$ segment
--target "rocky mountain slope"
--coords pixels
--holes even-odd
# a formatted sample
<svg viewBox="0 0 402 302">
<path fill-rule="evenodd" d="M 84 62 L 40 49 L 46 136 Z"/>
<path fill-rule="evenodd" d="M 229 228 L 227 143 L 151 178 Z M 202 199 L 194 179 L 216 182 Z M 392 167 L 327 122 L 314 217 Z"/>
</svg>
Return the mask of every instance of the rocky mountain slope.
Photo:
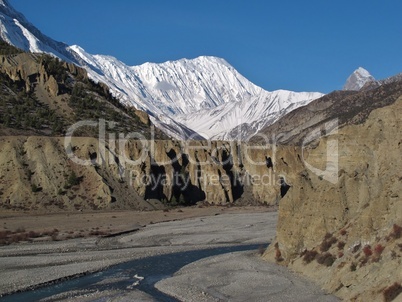
<svg viewBox="0 0 402 302">
<path fill-rule="evenodd" d="M 214 57 L 201 57 L 190 60 L 185 59 L 159 64 L 148 63 L 138 66 L 128 66 L 114 57 L 103 55 L 91 55 L 79 46 L 69 46 L 55 41 L 44 35 L 21 14 L 14 10 L 6 0 L 1 0 L 0 5 L 0 34 L 2 39 L 23 50 L 33 52 L 43 52 L 55 55 L 65 61 L 74 63 L 85 68 L 93 81 L 107 84 L 111 88 L 111 93 L 127 106 L 133 106 L 148 113 L 153 123 L 170 135 L 179 138 L 202 138 L 196 132 L 201 132 L 208 138 L 217 137 L 233 137 L 226 134 L 241 123 L 246 123 L 243 136 L 247 136 L 254 133 L 266 124 L 266 117 L 270 117 L 269 122 L 285 114 L 283 110 L 290 107 L 295 108 L 323 95 L 319 93 L 300 93 L 279 91 L 269 92 L 253 84 L 245 78 L 223 59 Z M 196 113 L 197 123 L 193 123 L 193 119 L 187 118 Z M 186 115 L 178 118 L 179 114 Z M 215 109 L 219 105 L 224 107 Z"/>
<path fill-rule="evenodd" d="M 264 138 L 269 138 L 273 142 L 284 144 L 293 144 L 300 145 L 310 143 L 315 129 L 329 127 L 329 131 L 339 126 L 343 126 L 349 124 L 359 124 L 365 121 L 372 110 L 392 104 L 401 95 L 402 81 L 396 81 L 389 84 L 384 84 L 376 88 L 370 90 L 354 91 L 335 91 L 291 112 L 273 124 L 261 130 L 258 135 L 250 140 L 254 142 L 264 142 Z"/>
<path fill-rule="evenodd" d="M 368 91 L 354 92 L 334 92 L 292 113 L 265 130 L 265 135 L 282 130 L 281 141 L 292 151 L 282 158 L 288 163 L 281 172 L 290 187 L 286 195 L 279 203 L 279 217 L 276 241 L 270 247 L 264 257 L 273 261 L 284 264 L 316 281 L 327 290 L 348 301 L 392 301 L 402 294 L 402 195 L 402 167 L 400 159 L 402 152 L 401 120 L 402 108 L 402 82 L 393 82 Z M 338 123 L 330 123 L 335 119 Z"/>
<path fill-rule="evenodd" d="M 140 132 L 147 138 L 151 138 L 151 131 L 149 118 L 146 113 L 130 109 L 124 106 L 109 93 L 108 88 L 104 85 L 95 83 L 89 79 L 86 71 L 70 63 L 64 63 L 48 55 L 24 53 L 0 40 L 0 109 L 1 113 L 0 122 L 0 131 L 1 135 L 29 134 L 52 135 L 60 135 L 65 133 L 69 127 L 78 122 L 89 120 L 94 121 L 102 119 L 108 122 L 115 122 L 114 130 L 123 133 Z M 82 127 L 74 135 L 98 135 L 99 129 L 86 129 Z M 158 130 L 155 137 L 166 138 Z M 1 53 L 8 53 L 2 56 Z"/>
</svg>

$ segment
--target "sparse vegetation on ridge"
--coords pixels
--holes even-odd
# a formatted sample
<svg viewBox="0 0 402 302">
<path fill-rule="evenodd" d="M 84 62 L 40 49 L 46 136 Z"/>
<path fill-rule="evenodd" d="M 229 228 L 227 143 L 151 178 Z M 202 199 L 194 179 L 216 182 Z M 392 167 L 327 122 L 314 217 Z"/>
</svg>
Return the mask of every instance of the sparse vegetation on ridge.
<svg viewBox="0 0 402 302">
<path fill-rule="evenodd" d="M 18 54 L 23 52 L 23 51 L 11 45 L 4 41 L 0 38 L 0 55 L 13 55 Z"/>
<path fill-rule="evenodd" d="M 114 122 L 113 131 L 125 134 L 135 132 L 139 132 L 146 137 L 150 137 L 150 127 L 140 119 L 135 110 L 125 106 L 112 96 L 108 87 L 101 83 L 96 83 L 88 78 L 86 71 L 75 66 L 69 65 L 52 56 L 44 54 L 32 54 L 28 55 L 4 42 L 0 42 L 0 54 L 3 53 L 2 60 L 9 63 L 3 65 L 0 71 L 0 128 L 18 130 L 10 133 L 27 134 L 34 133 L 42 135 L 59 135 L 64 133 L 68 127 L 78 121 L 103 119 L 109 122 Z M 83 127 L 74 133 L 75 136 L 96 136 L 100 131 L 94 127 Z M 29 72 L 36 68 L 38 73 L 24 75 L 24 71 L 19 70 L 25 65 L 30 66 Z M 160 138 L 166 137 L 157 129 L 155 137 Z M 47 91 L 47 97 L 37 91 Z M 18 60 L 24 60 L 24 65 L 17 64 Z M 20 76 L 11 78 L 9 74 L 17 74 Z"/>
</svg>

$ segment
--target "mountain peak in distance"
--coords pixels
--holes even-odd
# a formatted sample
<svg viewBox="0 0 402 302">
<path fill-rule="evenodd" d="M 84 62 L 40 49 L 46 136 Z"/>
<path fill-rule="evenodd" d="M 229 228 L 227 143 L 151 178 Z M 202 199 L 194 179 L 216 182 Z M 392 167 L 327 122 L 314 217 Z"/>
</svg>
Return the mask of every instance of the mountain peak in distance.
<svg viewBox="0 0 402 302">
<path fill-rule="evenodd" d="M 346 82 L 343 88 L 343 90 L 354 91 L 358 91 L 362 88 L 369 82 L 374 82 L 375 78 L 365 69 L 362 67 L 360 67 L 354 71 L 349 77 Z"/>
</svg>

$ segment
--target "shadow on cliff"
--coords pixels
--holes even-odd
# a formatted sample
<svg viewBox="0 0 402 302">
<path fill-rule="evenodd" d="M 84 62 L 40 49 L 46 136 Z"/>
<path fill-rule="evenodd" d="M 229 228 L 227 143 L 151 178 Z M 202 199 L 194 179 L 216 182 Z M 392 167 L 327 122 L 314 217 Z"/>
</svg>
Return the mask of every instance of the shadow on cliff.
<svg viewBox="0 0 402 302">
<path fill-rule="evenodd" d="M 198 186 L 194 185 L 191 181 L 187 167 L 189 163 L 188 156 L 185 154 L 181 154 L 181 165 L 178 159 L 178 155 L 172 148 L 167 154 L 171 161 L 171 165 L 173 168 L 173 176 L 170 184 L 172 187 L 171 196 L 166 196 L 163 189 L 168 183 L 168 178 L 166 174 L 166 168 L 162 165 L 158 165 L 152 158 L 151 161 L 150 176 L 148 185 L 147 185 L 144 198 L 146 199 L 156 199 L 161 201 L 168 202 L 172 205 L 193 205 L 200 201 L 204 201 L 206 198 L 205 192 Z"/>
</svg>

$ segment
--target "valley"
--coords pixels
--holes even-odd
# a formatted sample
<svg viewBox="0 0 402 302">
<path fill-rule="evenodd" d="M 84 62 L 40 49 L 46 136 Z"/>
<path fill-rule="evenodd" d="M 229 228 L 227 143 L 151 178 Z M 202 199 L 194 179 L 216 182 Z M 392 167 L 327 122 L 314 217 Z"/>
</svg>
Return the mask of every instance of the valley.
<svg viewBox="0 0 402 302">
<path fill-rule="evenodd" d="M 0 291 L 6 301 L 97 301 L 101 300 L 182 301 L 338 301 L 398 301 L 402 295 L 402 73 L 376 80 L 364 67 L 357 68 L 348 78 L 343 88 L 325 94 L 318 92 L 298 92 L 281 89 L 268 91 L 252 83 L 223 58 L 205 55 L 163 62 L 130 66 L 112 56 L 88 53 L 84 48 L 56 41 L 42 33 L 6 0 L 0 0 Z"/>
</svg>

